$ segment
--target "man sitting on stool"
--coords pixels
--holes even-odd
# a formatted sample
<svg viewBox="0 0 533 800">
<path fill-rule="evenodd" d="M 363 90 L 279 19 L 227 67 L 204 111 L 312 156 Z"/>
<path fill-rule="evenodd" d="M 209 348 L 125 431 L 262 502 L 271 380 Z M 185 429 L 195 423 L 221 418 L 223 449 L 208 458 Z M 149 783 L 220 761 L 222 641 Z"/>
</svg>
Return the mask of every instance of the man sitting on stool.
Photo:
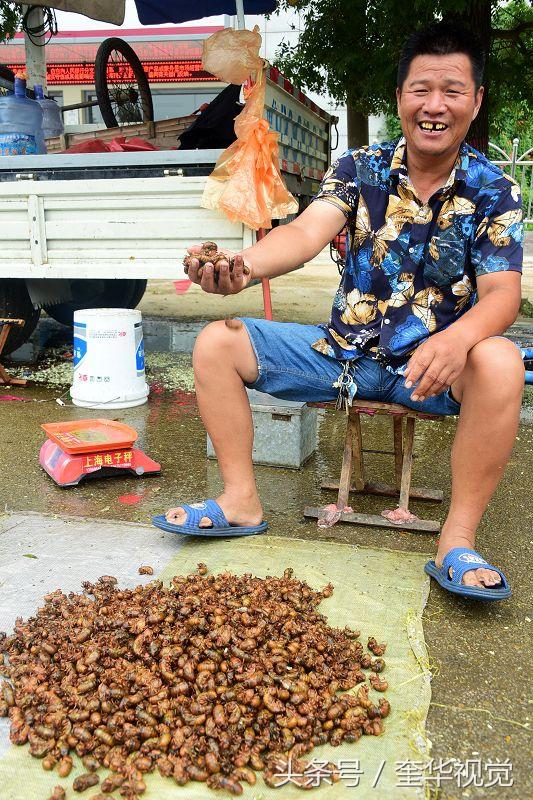
<svg viewBox="0 0 533 800">
<path fill-rule="evenodd" d="M 482 102 L 483 53 L 469 31 L 441 22 L 411 36 L 402 50 L 398 71 L 397 103 L 404 136 L 399 140 L 347 151 L 327 172 L 314 202 L 291 223 L 274 228 L 262 241 L 236 255 L 233 272 L 224 261 L 216 284 L 212 265 L 207 264 L 198 278 L 198 260 L 194 259 L 188 276 L 208 293 L 237 294 L 253 279 L 281 276 L 314 257 L 347 225 L 347 261 L 327 326 L 303 325 L 245 318 L 240 328 L 229 328 L 223 321 L 211 323 L 199 335 L 193 355 L 198 406 L 215 449 L 224 481 L 224 491 L 217 501 L 174 508 L 153 521 L 163 528 L 188 534 L 208 525 L 214 532 L 251 533 L 265 530 L 252 464 L 252 419 L 245 387 L 255 388 L 275 396 L 300 401 L 330 401 L 340 395 L 347 404 L 353 397 L 397 403 L 434 414 L 460 414 L 452 454 L 452 500 L 435 559 L 425 567 L 450 592 L 483 599 L 501 599 L 511 594 L 505 577 L 473 550 L 478 523 L 501 478 L 512 449 L 519 420 L 524 374 L 519 348 L 501 336 L 518 315 L 522 256 L 521 201 L 518 185 L 464 140 Z"/>
</svg>

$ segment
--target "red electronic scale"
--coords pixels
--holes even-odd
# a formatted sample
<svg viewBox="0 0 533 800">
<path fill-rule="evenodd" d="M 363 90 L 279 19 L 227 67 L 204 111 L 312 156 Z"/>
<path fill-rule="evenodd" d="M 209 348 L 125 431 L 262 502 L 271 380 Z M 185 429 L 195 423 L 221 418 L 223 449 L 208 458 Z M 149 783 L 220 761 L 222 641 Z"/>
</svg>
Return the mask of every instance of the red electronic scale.
<svg viewBox="0 0 533 800">
<path fill-rule="evenodd" d="M 117 470 L 125 470 L 138 476 L 159 472 L 162 467 L 133 445 L 137 438 L 137 432 L 129 426 L 115 421 L 103 419 L 86 419 L 77 421 L 43 424 L 42 426 L 49 438 L 41 447 L 39 460 L 42 467 L 60 487 L 76 486 L 84 476 L 101 471 L 103 476 L 112 475 Z"/>
</svg>

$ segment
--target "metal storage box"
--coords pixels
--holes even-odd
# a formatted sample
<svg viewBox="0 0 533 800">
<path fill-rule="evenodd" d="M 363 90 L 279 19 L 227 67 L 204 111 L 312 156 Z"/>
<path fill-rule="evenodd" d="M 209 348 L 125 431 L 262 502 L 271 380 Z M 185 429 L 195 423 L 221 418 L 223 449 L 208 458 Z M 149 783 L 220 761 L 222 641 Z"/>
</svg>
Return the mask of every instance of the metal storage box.
<svg viewBox="0 0 533 800">
<path fill-rule="evenodd" d="M 247 390 L 251 406 L 254 429 L 254 443 L 252 457 L 255 464 L 295 468 L 300 468 L 316 449 L 317 443 L 317 409 L 308 407 L 305 403 L 279 399 L 254 390 Z M 211 458 L 216 458 L 211 441 L 208 435 L 207 440 L 207 455 Z"/>
</svg>

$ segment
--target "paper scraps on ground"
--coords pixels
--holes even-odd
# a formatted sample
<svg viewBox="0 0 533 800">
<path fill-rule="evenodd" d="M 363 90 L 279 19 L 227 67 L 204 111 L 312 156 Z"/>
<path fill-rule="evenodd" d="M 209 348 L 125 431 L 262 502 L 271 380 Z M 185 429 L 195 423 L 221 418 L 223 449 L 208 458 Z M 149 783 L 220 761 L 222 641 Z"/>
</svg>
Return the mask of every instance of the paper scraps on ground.
<svg viewBox="0 0 533 800">
<path fill-rule="evenodd" d="M 129 505 L 133 505 L 141 502 L 144 498 L 144 494 L 135 494 L 126 494 L 118 497 L 119 502 L 123 504 Z"/>
</svg>

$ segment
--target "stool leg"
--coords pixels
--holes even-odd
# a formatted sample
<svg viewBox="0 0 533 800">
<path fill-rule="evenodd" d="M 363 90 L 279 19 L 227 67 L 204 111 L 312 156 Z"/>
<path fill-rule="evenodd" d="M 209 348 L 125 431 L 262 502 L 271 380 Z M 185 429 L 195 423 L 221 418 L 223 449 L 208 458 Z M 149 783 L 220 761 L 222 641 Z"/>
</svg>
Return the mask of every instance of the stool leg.
<svg viewBox="0 0 533 800">
<path fill-rule="evenodd" d="M 11 327 L 7 324 L 3 324 L 0 329 L 0 355 L 1 355 L 7 339 Z M 4 368 L 0 363 L 0 385 L 9 385 L 10 381 L 10 377 Z"/>
<path fill-rule="evenodd" d="M 406 428 L 403 452 L 403 458 L 401 482 L 400 492 L 399 507 L 408 511 L 409 494 L 411 481 L 413 457 L 414 432 L 415 424 L 415 417 L 408 417 L 406 421 Z"/>
<path fill-rule="evenodd" d="M 3 324 L 0 330 L 0 355 L 2 352 L 6 341 L 9 334 L 10 328 L 9 324 Z"/>
<path fill-rule="evenodd" d="M 401 488 L 403 455 L 403 417 L 399 416 L 393 416 L 394 438 L 395 475 L 395 486 L 399 491 Z"/>
<path fill-rule="evenodd" d="M 12 378 L 0 363 L 0 385 L 13 385 L 24 386 L 28 383 L 26 379 L 20 379 Z M 11 324 L 7 321 L 0 324 L 0 356 L 2 353 L 11 328 Z"/>
<path fill-rule="evenodd" d="M 353 418 L 353 424 L 351 432 L 352 449 L 354 462 L 354 486 L 357 491 L 363 491 L 365 487 L 364 468 L 362 441 L 361 421 L 359 412 L 352 411 L 350 416 Z"/>
<path fill-rule="evenodd" d="M 353 446 L 352 442 L 353 436 L 353 421 L 351 413 L 347 421 L 347 426 L 344 447 L 343 458 L 339 483 L 339 487 L 337 505 L 338 509 L 343 509 L 347 504 L 349 493 L 352 470 L 353 450 Z"/>
</svg>

